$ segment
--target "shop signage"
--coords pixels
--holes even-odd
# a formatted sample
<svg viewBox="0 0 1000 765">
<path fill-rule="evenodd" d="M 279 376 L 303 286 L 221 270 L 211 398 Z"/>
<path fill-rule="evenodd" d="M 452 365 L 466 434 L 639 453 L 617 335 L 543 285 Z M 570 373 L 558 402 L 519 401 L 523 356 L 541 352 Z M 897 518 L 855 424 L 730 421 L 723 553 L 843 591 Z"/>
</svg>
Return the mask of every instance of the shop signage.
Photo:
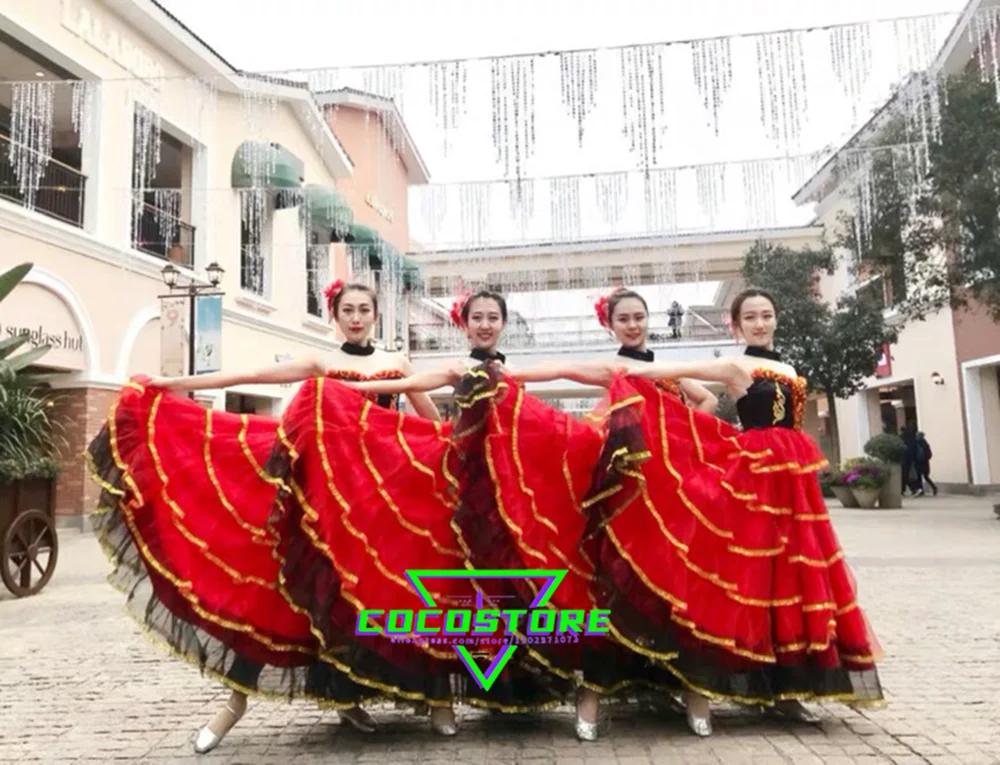
<svg viewBox="0 0 1000 765">
<path fill-rule="evenodd" d="M 5 339 L 17 336 L 27 335 L 29 338 L 28 343 L 33 347 L 48 344 L 54 350 L 64 350 L 70 352 L 84 352 L 84 340 L 82 335 L 64 330 L 51 328 L 44 325 L 37 325 L 30 327 L 13 324 L 0 324 L 0 338 Z"/>
<path fill-rule="evenodd" d="M 218 295 L 196 297 L 195 324 L 195 365 L 194 374 L 202 374 L 221 370 L 222 311 L 222 296 Z"/>
<path fill-rule="evenodd" d="M 117 29 L 112 27 L 107 17 L 86 6 L 78 0 L 62 0 L 62 26 L 120 66 L 138 77 L 155 85 L 164 77 L 163 67 L 139 46 Z"/>
<path fill-rule="evenodd" d="M 161 361 L 161 375 L 169 377 L 184 376 L 187 372 L 187 366 L 189 335 L 188 325 L 189 321 L 189 312 L 188 297 L 161 297 L 160 339 Z"/>
<path fill-rule="evenodd" d="M 366 195 L 365 200 L 366 204 L 374 210 L 379 215 L 390 223 L 394 221 L 394 215 L 391 209 L 382 204 L 375 195 L 376 194 L 370 192 Z"/>
<path fill-rule="evenodd" d="M 76 320 L 59 297 L 45 288 L 31 283 L 19 285 L 3 302 L 0 312 L 0 340 L 23 336 L 27 337 L 27 342 L 23 348 L 47 345 L 51 348 L 38 363 L 43 366 L 55 369 L 82 371 L 86 368 L 87 341 Z"/>
</svg>

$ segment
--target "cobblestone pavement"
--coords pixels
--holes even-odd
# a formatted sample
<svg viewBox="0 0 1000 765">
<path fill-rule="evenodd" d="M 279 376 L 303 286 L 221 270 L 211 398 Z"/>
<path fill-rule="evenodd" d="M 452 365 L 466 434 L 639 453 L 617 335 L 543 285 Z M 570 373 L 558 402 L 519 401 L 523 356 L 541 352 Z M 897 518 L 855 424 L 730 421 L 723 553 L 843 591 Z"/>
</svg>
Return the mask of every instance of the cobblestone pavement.
<svg viewBox="0 0 1000 765">
<path fill-rule="evenodd" d="M 702 740 L 688 734 L 682 716 L 623 707 L 612 712 L 611 730 L 596 744 L 580 744 L 574 739 L 571 709 L 516 720 L 467 713 L 458 737 L 445 741 L 431 734 L 426 719 L 391 709 L 375 710 L 382 728 L 368 738 L 340 725 L 334 712 L 323 714 L 310 705 L 256 702 L 218 750 L 203 758 L 192 753 L 193 734 L 224 701 L 226 693 L 185 664 L 166 658 L 146 641 L 121 608 L 122 597 L 102 580 L 108 567 L 93 537 L 65 531 L 58 571 L 47 589 L 36 598 L 18 601 L 0 593 L 0 763 L 202 763 L 298 765 L 364 763 L 476 764 L 689 763 L 832 765 L 864 763 L 983 765 L 1000 762 L 1000 523 L 993 513 L 990 500 L 940 497 L 911 501 L 903 511 L 834 510 L 835 523 L 857 575 L 864 605 L 887 654 L 881 674 L 890 702 L 886 709 L 857 711 L 834 704 L 821 708 L 822 724 L 816 727 L 778 722 L 735 709 L 718 708 L 715 736 Z"/>
</svg>

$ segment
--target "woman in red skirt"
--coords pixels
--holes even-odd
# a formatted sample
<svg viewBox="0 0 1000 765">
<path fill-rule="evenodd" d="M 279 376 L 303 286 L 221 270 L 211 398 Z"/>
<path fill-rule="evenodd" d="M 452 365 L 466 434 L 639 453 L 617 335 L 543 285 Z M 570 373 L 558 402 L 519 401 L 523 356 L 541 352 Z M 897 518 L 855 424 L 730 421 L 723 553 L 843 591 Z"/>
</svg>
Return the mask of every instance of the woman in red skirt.
<svg viewBox="0 0 1000 765">
<path fill-rule="evenodd" d="M 364 285 L 336 283 L 327 289 L 328 308 L 347 340 L 330 358 L 293 361 L 246 374 L 219 373 L 173 379 L 136 380 L 127 384 L 113 406 L 107 425 L 89 447 L 97 482 L 104 488 L 97 524 L 100 539 L 116 568 L 112 578 L 127 592 L 131 611 L 155 638 L 234 689 L 227 705 L 198 735 L 196 751 L 213 750 L 245 712 L 247 694 L 289 698 L 304 696 L 340 710 L 341 717 L 361 731 L 373 732 L 376 723 L 358 704 L 380 696 L 433 705 L 432 726 L 443 735 L 455 734 L 451 679 L 464 671 L 454 655 L 417 642 L 396 643 L 382 635 L 366 638 L 354 634 L 361 608 L 420 608 L 422 604 L 405 577 L 406 568 L 457 568 L 464 559 L 450 526 L 451 504 L 441 493 L 440 481 L 420 466 L 441 464 L 450 441 L 428 396 L 413 393 L 411 402 L 421 417 L 403 417 L 393 396 L 364 397 L 337 381 L 400 378 L 411 372 L 404 355 L 377 350 L 368 340 L 378 312 L 376 293 Z M 306 381 L 280 419 L 208 411 L 171 392 Z M 471 587 L 456 581 L 442 597 L 472 597 Z"/>
<path fill-rule="evenodd" d="M 806 384 L 772 347 L 778 314 L 772 299 L 760 290 L 747 290 L 734 300 L 731 311 L 733 326 L 748 341 L 745 357 L 698 363 L 653 363 L 625 368 L 618 362 L 568 366 L 551 364 L 512 373 L 517 380 L 540 381 L 563 377 L 586 383 L 610 383 L 611 405 L 641 397 L 641 405 L 628 407 L 639 416 L 607 443 L 641 439 L 650 457 L 627 476 L 626 487 L 592 504 L 599 548 L 597 598 L 610 612 L 617 642 L 675 675 L 690 690 L 703 696 L 765 706 L 802 721 L 816 720 L 800 701 L 807 699 L 830 699 L 858 703 L 883 699 L 875 663 L 880 650 L 857 601 L 855 584 L 830 523 L 816 474 L 827 463 L 815 443 L 801 431 Z M 736 400 L 743 431 L 691 409 L 655 381 L 694 378 L 723 384 Z"/>
</svg>

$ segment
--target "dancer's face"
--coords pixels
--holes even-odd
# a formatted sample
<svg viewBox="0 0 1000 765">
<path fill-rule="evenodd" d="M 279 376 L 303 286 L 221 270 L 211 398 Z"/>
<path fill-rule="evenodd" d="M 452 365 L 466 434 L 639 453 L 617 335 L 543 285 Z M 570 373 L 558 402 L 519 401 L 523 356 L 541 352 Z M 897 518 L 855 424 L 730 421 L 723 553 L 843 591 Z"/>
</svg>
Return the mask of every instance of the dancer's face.
<svg viewBox="0 0 1000 765">
<path fill-rule="evenodd" d="M 341 297 L 338 308 L 336 319 L 338 326 L 348 341 L 362 346 L 367 342 L 377 316 L 371 296 L 366 292 L 359 290 L 352 290 L 344 293 Z"/>
<path fill-rule="evenodd" d="M 747 299 L 741 304 L 738 330 L 749 346 L 772 349 L 774 336 L 777 325 L 775 306 L 764 296 L 754 296 Z"/>
<path fill-rule="evenodd" d="M 501 309 L 497 301 L 491 298 L 476 298 L 469 304 L 466 330 L 468 338 L 472 347 L 490 352 L 494 351 L 498 344 L 504 327 L 504 323 Z"/>
<path fill-rule="evenodd" d="M 648 327 L 648 312 L 642 302 L 636 298 L 628 297 L 619 301 L 615 306 L 611 317 L 612 329 L 616 339 L 622 346 L 637 349 L 643 349 L 646 343 Z"/>
</svg>

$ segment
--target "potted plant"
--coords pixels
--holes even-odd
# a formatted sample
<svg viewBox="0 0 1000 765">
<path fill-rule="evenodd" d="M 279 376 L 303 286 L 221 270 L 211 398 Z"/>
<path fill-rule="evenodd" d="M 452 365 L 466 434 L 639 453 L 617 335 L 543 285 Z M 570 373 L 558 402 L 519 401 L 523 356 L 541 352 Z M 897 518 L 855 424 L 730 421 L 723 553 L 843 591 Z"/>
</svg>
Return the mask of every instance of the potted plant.
<svg viewBox="0 0 1000 765">
<path fill-rule="evenodd" d="M 898 509 L 902 507 L 902 464 L 905 453 L 905 443 L 898 435 L 883 433 L 874 436 L 865 444 L 864 450 L 867 455 L 884 463 L 889 473 L 885 482 L 882 487 L 878 502 L 880 508 L 889 509 Z"/>
<path fill-rule="evenodd" d="M 820 473 L 819 479 L 821 487 L 824 489 L 824 494 L 827 490 L 846 508 L 857 508 L 858 504 L 851 489 L 846 483 L 843 470 L 835 467 L 830 467 Z"/>
<path fill-rule="evenodd" d="M 854 495 L 859 507 L 865 509 L 871 509 L 875 507 L 881 490 L 889 476 L 889 471 L 884 463 L 877 460 L 861 458 L 853 461 L 852 467 L 844 474 L 844 481 Z"/>
</svg>

